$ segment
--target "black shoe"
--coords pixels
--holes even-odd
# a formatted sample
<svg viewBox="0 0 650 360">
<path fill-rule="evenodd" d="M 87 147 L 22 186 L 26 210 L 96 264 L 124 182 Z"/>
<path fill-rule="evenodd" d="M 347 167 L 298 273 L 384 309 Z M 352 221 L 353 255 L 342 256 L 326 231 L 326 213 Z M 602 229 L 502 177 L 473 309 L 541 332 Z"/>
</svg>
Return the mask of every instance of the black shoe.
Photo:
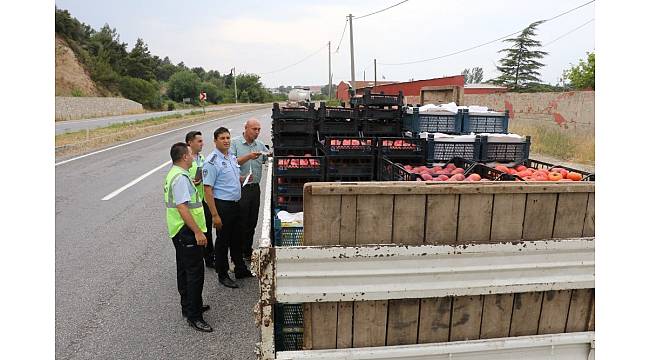
<svg viewBox="0 0 650 360">
<path fill-rule="evenodd" d="M 210 306 L 208 305 L 203 305 L 201 309 L 201 311 L 202 313 L 207 311 L 210 310 Z M 187 314 L 183 311 L 182 312 L 182 316 L 185 318 L 187 318 Z"/>
<path fill-rule="evenodd" d="M 213 328 L 207 323 L 202 319 L 194 320 L 192 320 L 188 319 L 187 321 L 190 326 L 196 330 L 203 332 L 212 332 Z"/>
<path fill-rule="evenodd" d="M 235 272 L 235 275 L 236 279 L 241 279 L 245 278 L 254 277 L 254 275 L 249 271 L 251 270 L 245 269 L 247 270 Z"/>
<path fill-rule="evenodd" d="M 227 275 L 225 276 L 219 276 L 219 283 L 220 283 L 225 286 L 231 288 L 239 288 L 239 286 Z"/>
</svg>

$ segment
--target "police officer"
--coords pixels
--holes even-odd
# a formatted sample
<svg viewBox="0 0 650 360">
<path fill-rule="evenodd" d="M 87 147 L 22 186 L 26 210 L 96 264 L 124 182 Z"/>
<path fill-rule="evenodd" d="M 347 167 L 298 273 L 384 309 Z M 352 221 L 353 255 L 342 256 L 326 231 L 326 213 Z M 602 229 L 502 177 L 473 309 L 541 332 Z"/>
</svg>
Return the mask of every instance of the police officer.
<svg viewBox="0 0 650 360">
<path fill-rule="evenodd" d="M 229 266 L 228 259 L 228 250 L 235 267 L 235 278 L 240 279 L 253 276 L 246 266 L 242 257 L 240 241 L 241 237 L 237 231 L 237 226 L 239 214 L 239 201 L 241 197 L 241 183 L 239 165 L 236 158 L 229 151 L 231 139 L 229 130 L 221 126 L 214 133 L 214 141 L 216 149 L 208 156 L 204 165 L 203 174 L 206 201 L 211 212 L 213 225 L 217 230 L 217 237 L 215 243 L 215 269 L 218 274 L 219 283 L 230 288 L 238 288 L 238 286 L 228 275 Z"/>
<path fill-rule="evenodd" d="M 267 160 L 267 155 L 259 156 L 268 150 L 263 142 L 257 139 L 261 130 L 260 122 L 256 118 L 252 118 L 245 121 L 243 134 L 233 139 L 232 150 L 233 154 L 237 157 L 240 165 L 240 173 L 242 177 L 246 177 L 250 176 L 249 181 L 242 188 L 242 194 L 240 202 L 240 222 L 239 227 L 242 238 L 242 249 L 243 257 L 250 261 L 252 253 L 253 240 L 259 214 L 260 200 L 260 183 L 262 172 L 262 166 Z"/>
<path fill-rule="evenodd" d="M 212 218 L 207 204 L 205 201 L 204 189 L 202 175 L 202 170 L 205 159 L 201 153 L 203 145 L 202 133 L 199 131 L 191 131 L 186 134 L 185 141 L 191 148 L 193 156 L 193 161 L 189 171 L 190 176 L 199 194 L 199 196 L 202 202 L 205 216 L 207 232 L 205 234 L 207 239 L 207 243 L 203 250 L 204 259 L 206 267 L 214 268 L 213 240 L 212 239 Z"/>
<path fill-rule="evenodd" d="M 204 233 L 207 231 L 204 214 L 198 192 L 193 184 L 188 171 L 192 163 L 192 152 L 186 143 L 178 142 L 171 147 L 170 154 L 173 164 L 165 179 L 164 192 L 168 233 L 175 247 L 177 272 L 177 285 L 181 299 L 182 315 L 187 318 L 189 325 L 198 331 L 209 332 L 213 331 L 212 327 L 204 321 L 202 313 L 208 310 L 210 306 L 202 304 L 202 294 L 204 279 L 203 254 L 202 249 L 205 245 L 207 240 Z"/>
</svg>

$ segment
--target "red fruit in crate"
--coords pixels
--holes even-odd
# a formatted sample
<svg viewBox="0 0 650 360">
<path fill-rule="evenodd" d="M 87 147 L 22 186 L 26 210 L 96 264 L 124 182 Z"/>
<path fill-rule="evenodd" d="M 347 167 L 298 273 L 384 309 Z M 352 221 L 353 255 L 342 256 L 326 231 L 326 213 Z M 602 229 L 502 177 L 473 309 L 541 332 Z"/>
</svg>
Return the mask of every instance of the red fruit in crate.
<svg viewBox="0 0 650 360">
<path fill-rule="evenodd" d="M 552 172 L 557 172 L 561 174 L 563 178 L 565 178 L 566 179 L 569 172 L 569 171 L 563 168 L 559 167 L 556 167 L 551 169 Z"/>
<path fill-rule="evenodd" d="M 311 154 L 307 153 L 305 153 L 304 156 L 307 157 L 311 157 Z"/>
<path fill-rule="evenodd" d="M 394 147 L 403 147 L 404 145 L 404 144 L 403 140 L 395 140 L 393 144 Z"/>
<path fill-rule="evenodd" d="M 449 177 L 446 175 L 439 175 L 438 178 L 440 181 L 445 181 L 449 180 Z"/>
<path fill-rule="evenodd" d="M 350 146 L 351 144 L 351 140 L 347 139 L 343 140 L 342 141 L 342 145 L 345 146 Z"/>
<path fill-rule="evenodd" d="M 567 179 L 569 179 L 575 181 L 580 181 L 582 180 L 582 176 L 580 173 L 574 172 L 569 172 L 567 175 Z"/>
<path fill-rule="evenodd" d="M 519 165 L 514 168 L 518 171 L 516 172 L 520 172 L 523 171 L 527 169 L 526 166 L 522 165 Z"/>
<path fill-rule="evenodd" d="M 462 168 L 456 168 L 450 172 L 452 173 L 450 174 L 464 174 L 464 171 L 466 171 Z"/>
<path fill-rule="evenodd" d="M 532 172 L 526 168 L 524 168 L 525 170 L 518 172 L 515 174 L 523 178 L 526 177 L 532 176 L 533 174 L 533 172 Z"/>
<path fill-rule="evenodd" d="M 439 171 L 443 170 L 442 167 L 438 166 L 434 166 L 432 169 L 435 171 Z"/>
<path fill-rule="evenodd" d="M 479 181 L 481 180 L 481 176 L 478 174 L 472 173 L 474 174 L 470 174 L 467 178 L 467 180 L 472 181 Z"/>
<path fill-rule="evenodd" d="M 307 167 L 309 165 L 309 161 L 306 159 L 302 159 L 299 161 L 299 165 L 302 167 Z"/>
<path fill-rule="evenodd" d="M 284 179 L 285 178 L 279 177 L 277 179 L 278 184 L 283 184 L 285 182 Z"/>
<path fill-rule="evenodd" d="M 465 176 L 462 174 L 455 174 L 448 180 L 451 181 L 463 181 L 465 180 Z"/>
<path fill-rule="evenodd" d="M 512 175 L 518 174 L 517 173 L 516 169 L 512 168 L 510 168 L 509 170 L 508 168 L 508 172 L 511 176 Z"/>
<path fill-rule="evenodd" d="M 405 165 L 404 168 L 406 170 L 410 170 L 414 168 L 410 165 Z"/>
<path fill-rule="evenodd" d="M 283 204 L 287 202 L 286 201 L 285 197 L 281 196 L 278 197 L 278 202 L 279 204 Z"/>
<path fill-rule="evenodd" d="M 563 177 L 561 173 L 557 172 L 550 172 L 548 175 L 548 180 L 551 181 L 558 181 L 563 179 Z"/>
<path fill-rule="evenodd" d="M 433 176 L 431 176 L 431 175 L 427 173 L 423 173 L 422 175 L 421 173 L 421 177 L 426 181 L 428 181 L 433 180 Z"/>
<path fill-rule="evenodd" d="M 506 173 L 510 173 L 509 168 L 508 168 L 505 166 L 501 165 L 497 165 L 496 167 L 495 165 L 495 169 L 502 172 Z"/>
<path fill-rule="evenodd" d="M 547 175 L 543 172 L 538 172 L 534 174 L 533 177 L 535 180 L 536 181 L 548 181 L 549 179 Z"/>
<path fill-rule="evenodd" d="M 445 168 L 451 170 L 457 169 L 456 168 L 456 166 L 455 165 L 450 163 L 451 164 L 447 164 Z"/>
</svg>

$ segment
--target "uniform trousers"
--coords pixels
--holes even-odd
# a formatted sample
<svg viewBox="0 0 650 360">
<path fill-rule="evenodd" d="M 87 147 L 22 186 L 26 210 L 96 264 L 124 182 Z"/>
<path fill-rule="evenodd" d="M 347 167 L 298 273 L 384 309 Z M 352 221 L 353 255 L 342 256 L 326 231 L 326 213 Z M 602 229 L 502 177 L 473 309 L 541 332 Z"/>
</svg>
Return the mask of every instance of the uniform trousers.
<svg viewBox="0 0 650 360">
<path fill-rule="evenodd" d="M 238 231 L 239 205 L 238 201 L 231 201 L 215 199 L 216 207 L 222 222 L 222 228 L 216 232 L 215 247 L 215 269 L 220 277 L 226 276 L 229 270 L 228 253 L 230 251 L 230 257 L 235 266 L 235 273 L 248 270 L 244 262 L 241 251 L 241 237 Z"/>
<path fill-rule="evenodd" d="M 182 313 L 187 316 L 189 320 L 197 320 L 202 319 L 202 295 L 204 280 L 203 247 L 197 245 L 193 231 L 184 224 L 181 229 L 172 239 L 175 248 L 177 273 L 177 285 L 181 300 Z"/>
</svg>

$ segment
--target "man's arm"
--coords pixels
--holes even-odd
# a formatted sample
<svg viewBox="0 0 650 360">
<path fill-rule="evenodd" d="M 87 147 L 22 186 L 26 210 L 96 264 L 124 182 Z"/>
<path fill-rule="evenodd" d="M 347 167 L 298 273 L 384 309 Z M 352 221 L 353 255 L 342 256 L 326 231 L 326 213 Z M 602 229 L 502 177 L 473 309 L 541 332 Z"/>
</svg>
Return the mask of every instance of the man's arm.
<svg viewBox="0 0 650 360">
<path fill-rule="evenodd" d="M 250 160 L 257 159 L 261 154 L 262 153 L 258 151 L 256 152 L 252 152 L 248 154 L 237 158 L 237 161 L 239 165 L 243 165 L 245 163 Z"/>
<path fill-rule="evenodd" d="M 209 209 L 212 216 L 213 226 L 219 230 L 220 230 L 222 226 L 222 222 L 217 210 L 213 194 L 213 190 L 212 186 L 204 184 L 205 196 L 205 201 Z"/>
<path fill-rule="evenodd" d="M 197 245 L 203 246 L 207 244 L 207 240 L 205 236 L 199 227 L 194 220 L 189 211 L 188 205 L 184 203 L 176 206 L 177 209 L 186 226 L 187 226 L 194 232 L 197 243 Z"/>
</svg>

